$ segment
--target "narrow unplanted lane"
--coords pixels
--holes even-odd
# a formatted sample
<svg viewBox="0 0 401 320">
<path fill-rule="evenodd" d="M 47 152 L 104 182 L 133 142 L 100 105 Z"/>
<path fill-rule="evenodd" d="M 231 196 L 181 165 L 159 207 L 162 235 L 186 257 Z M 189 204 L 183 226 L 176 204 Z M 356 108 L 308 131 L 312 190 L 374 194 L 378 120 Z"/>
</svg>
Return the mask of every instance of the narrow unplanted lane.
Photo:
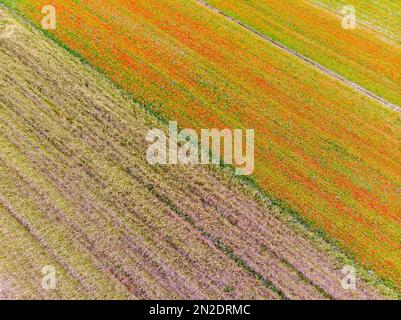
<svg viewBox="0 0 401 320">
<path fill-rule="evenodd" d="M 69 298 L 169 299 L 378 299 L 382 297 L 378 289 L 361 278 L 355 291 L 344 290 L 341 284 L 343 265 L 352 263 L 323 240 L 293 221 L 277 207 L 259 201 L 235 179 L 218 169 L 200 166 L 152 166 L 145 159 L 147 145 L 144 138 L 151 128 L 167 129 L 136 104 L 124 98 L 113 84 L 41 34 L 16 21 L 7 13 L 0 10 L 0 20 L 19 27 L 15 36 L 6 41 L 0 41 L 0 147 L 0 247 L 1 267 L 16 270 L 15 281 L 28 298 L 44 297 Z M 39 269 L 44 265 L 54 265 L 60 277 L 55 293 L 42 292 Z"/>
<path fill-rule="evenodd" d="M 369 97 L 375 100 L 385 106 L 397 112 L 401 113 L 401 107 L 394 104 L 377 95 L 357 84 L 345 78 L 333 71 L 325 67 L 313 60 L 268 37 L 249 26 L 238 20 L 228 15 L 222 11 L 206 2 L 202 0 L 196 0 L 198 3 L 231 21 L 244 28 L 266 42 L 284 51 L 292 56 L 297 58 L 314 67 L 318 69 L 325 74 L 339 81 L 345 85 L 350 87 L 364 95 Z"/>
</svg>

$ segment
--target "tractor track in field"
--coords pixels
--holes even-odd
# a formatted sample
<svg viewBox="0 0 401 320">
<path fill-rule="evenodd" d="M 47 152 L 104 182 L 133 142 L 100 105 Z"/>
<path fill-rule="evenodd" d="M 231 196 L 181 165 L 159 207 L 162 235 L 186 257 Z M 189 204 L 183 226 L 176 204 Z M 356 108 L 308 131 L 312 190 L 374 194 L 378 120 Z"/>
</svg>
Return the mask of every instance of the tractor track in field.
<svg viewBox="0 0 401 320">
<path fill-rule="evenodd" d="M 245 24 L 239 20 L 225 13 L 219 9 L 210 4 L 203 0 L 194 0 L 201 5 L 207 8 L 231 21 L 252 33 L 264 41 L 284 51 L 290 55 L 299 59 L 312 66 L 316 68 L 325 74 L 337 80 L 347 86 L 352 88 L 362 94 L 366 96 L 399 113 L 401 113 L 401 107 L 398 106 L 375 94 L 359 85 L 347 79 L 335 72 L 327 68 L 315 61 L 295 51 L 279 42 L 274 40 L 267 36 L 259 32 L 253 28 Z"/>
<path fill-rule="evenodd" d="M 0 300 L 9 300 L 16 296 L 17 294 L 16 290 L 13 286 L 13 285 L 9 280 L 5 278 L 0 276 Z"/>
</svg>

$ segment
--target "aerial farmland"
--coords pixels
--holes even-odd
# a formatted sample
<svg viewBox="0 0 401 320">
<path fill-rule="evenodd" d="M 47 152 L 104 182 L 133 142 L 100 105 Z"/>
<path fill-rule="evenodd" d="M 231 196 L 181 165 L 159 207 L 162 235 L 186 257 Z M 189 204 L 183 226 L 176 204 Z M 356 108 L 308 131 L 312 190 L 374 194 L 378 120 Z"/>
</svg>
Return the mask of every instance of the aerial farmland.
<svg viewBox="0 0 401 320">
<path fill-rule="evenodd" d="M 401 3 L 388 0 L 380 1 L 301 0 L 297 1 L 193 0 L 83 1 L 65 0 L 0 0 L 0 299 L 177 300 L 401 300 Z"/>
</svg>

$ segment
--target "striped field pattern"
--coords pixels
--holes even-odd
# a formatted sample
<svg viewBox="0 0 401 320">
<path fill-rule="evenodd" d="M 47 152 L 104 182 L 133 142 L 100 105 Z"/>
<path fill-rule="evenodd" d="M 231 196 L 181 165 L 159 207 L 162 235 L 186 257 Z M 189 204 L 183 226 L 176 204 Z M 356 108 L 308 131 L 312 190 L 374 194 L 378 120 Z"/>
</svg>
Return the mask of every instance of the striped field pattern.
<svg viewBox="0 0 401 320">
<path fill-rule="evenodd" d="M 20 297 L 75 298 L 251 298 L 294 299 L 399 297 L 393 292 L 401 289 L 401 120 L 399 114 L 258 37 L 194 0 L 83 1 L 5 0 L 6 4 L 38 27 L 43 16 L 40 8 L 49 3 L 57 8 L 57 29 L 47 34 L 71 51 L 63 50 L 42 34 L 31 30 L 2 9 L 2 18 L 17 26 L 12 39 L 1 39 L 0 142 L 1 184 L 0 195 L 1 241 L 0 292 Z M 274 27 L 259 31 L 278 40 L 395 104 L 400 103 L 400 74 L 396 67 L 401 51 L 397 40 L 385 42 L 372 31 L 338 34 L 326 33 L 299 35 L 317 25 L 328 32 L 339 19 L 310 2 L 296 1 L 307 12 L 296 33 Z M 175 119 L 182 128 L 255 128 L 255 170 L 250 187 L 223 170 L 209 167 L 151 166 L 146 163 L 146 131 L 153 127 L 165 128 L 165 124 L 153 118 L 154 113 L 163 119 Z M 258 15 L 251 21 L 242 7 L 229 7 L 234 1 L 208 1 L 258 29 L 266 20 L 284 24 L 288 17 Z M 358 289 L 350 292 L 341 288 L 341 267 L 354 263 L 331 244 L 333 239 L 360 265 Z M 47 296 L 40 289 L 40 266 L 53 263 L 61 273 L 63 287 Z M 269 6 L 300 20 L 290 5 L 293 1 L 269 1 Z M 69 53 L 74 52 L 99 70 L 95 70 Z M 346 50 L 344 45 L 354 41 L 358 43 Z M 307 221 L 308 228 L 298 222 L 299 217 Z M 364 56 L 367 44 L 373 47 Z M 335 34 L 343 40 L 335 42 Z"/>
<path fill-rule="evenodd" d="M 231 178 L 229 174 L 205 167 L 155 167 L 147 164 L 144 155 L 146 150 L 145 133 L 150 128 L 157 127 L 166 130 L 165 126 L 127 98 L 110 82 L 38 32 L 16 22 L 4 11 L 0 11 L 2 21 L 15 27 L 12 37 L 0 42 L 1 79 L 0 102 L 0 175 L 2 183 L 0 189 L 1 297 L 40 298 L 228 298 L 277 299 L 380 298 L 379 290 L 390 298 L 393 294 L 383 287 L 373 288 L 374 280 L 363 272 L 356 291 L 342 290 L 340 269 L 351 261 L 274 206 L 254 198 L 255 194 Z M 40 269 L 47 264 L 55 266 L 59 276 L 57 291 L 45 291 L 41 288 Z"/>
</svg>

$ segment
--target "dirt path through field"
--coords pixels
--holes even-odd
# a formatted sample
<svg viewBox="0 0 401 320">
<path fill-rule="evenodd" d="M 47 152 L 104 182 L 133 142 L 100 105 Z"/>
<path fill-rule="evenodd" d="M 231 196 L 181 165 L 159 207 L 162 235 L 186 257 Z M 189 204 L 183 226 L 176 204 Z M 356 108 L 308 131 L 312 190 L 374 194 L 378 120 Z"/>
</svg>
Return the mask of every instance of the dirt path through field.
<svg viewBox="0 0 401 320">
<path fill-rule="evenodd" d="M 351 87 L 361 93 L 379 102 L 389 108 L 400 113 L 401 113 L 401 107 L 398 106 L 367 90 L 361 86 L 347 79 L 307 57 L 274 40 L 264 35 L 251 27 L 232 17 L 223 12 L 217 8 L 202 0 L 195 0 L 200 4 L 208 8 L 218 14 L 223 16 L 227 19 L 231 21 L 244 28 L 266 42 L 267 42 L 276 47 L 281 49 L 289 54 L 302 60 L 306 63 L 313 66 L 318 69 L 322 72 L 331 77 L 341 82 L 345 85 Z"/>
</svg>

